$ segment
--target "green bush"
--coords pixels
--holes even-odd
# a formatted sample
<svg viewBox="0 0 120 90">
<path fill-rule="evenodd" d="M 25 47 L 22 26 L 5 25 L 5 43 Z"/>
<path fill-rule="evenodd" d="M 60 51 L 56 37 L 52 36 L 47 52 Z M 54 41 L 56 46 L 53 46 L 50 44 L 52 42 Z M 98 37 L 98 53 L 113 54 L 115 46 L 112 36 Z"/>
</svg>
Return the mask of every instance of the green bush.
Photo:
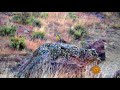
<svg viewBox="0 0 120 90">
<path fill-rule="evenodd" d="M 40 15 L 41 18 L 45 18 L 45 20 L 48 16 L 48 13 L 46 12 L 41 12 Z"/>
<path fill-rule="evenodd" d="M 32 38 L 35 39 L 44 39 L 45 35 L 45 33 L 43 32 L 35 32 L 32 34 Z"/>
<path fill-rule="evenodd" d="M 76 40 L 77 39 L 84 38 L 87 34 L 86 30 L 82 27 L 80 25 L 76 25 L 73 29 L 71 28 L 70 27 L 69 34 L 75 37 L 73 38 Z"/>
<path fill-rule="evenodd" d="M 14 36 L 14 35 L 16 31 L 16 27 L 12 26 L 1 26 L 0 29 L 0 36 Z"/>
<path fill-rule="evenodd" d="M 76 16 L 75 12 L 69 12 L 68 15 L 71 19 L 76 20 L 77 18 L 77 14 Z"/>
<path fill-rule="evenodd" d="M 25 46 L 25 40 L 22 36 L 22 38 L 16 37 L 11 37 L 10 40 L 10 47 L 14 48 L 15 49 L 21 50 L 25 48 L 26 44 Z"/>
</svg>

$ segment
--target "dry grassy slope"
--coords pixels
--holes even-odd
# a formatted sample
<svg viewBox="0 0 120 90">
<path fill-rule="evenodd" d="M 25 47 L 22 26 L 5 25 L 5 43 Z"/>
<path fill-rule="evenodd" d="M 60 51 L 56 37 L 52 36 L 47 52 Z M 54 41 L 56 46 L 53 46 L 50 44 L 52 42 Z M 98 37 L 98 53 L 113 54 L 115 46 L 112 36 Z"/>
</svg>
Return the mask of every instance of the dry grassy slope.
<svg viewBox="0 0 120 90">
<path fill-rule="evenodd" d="M 113 15 L 112 15 L 105 20 L 105 23 L 107 26 L 108 27 L 106 31 L 106 37 L 105 37 L 107 42 L 106 43 L 105 45 L 106 49 L 106 61 L 101 63 L 100 66 L 102 71 L 103 77 L 104 78 L 110 78 L 114 76 L 112 75 L 114 75 L 116 71 L 120 70 L 120 28 L 116 28 L 114 29 L 111 27 L 115 26 L 119 27 L 120 25 L 120 18 Z"/>
<path fill-rule="evenodd" d="M 27 57 L 23 55 L 22 56 L 18 55 L 5 55 L 3 56 L 4 55 L 0 56 L 0 78 L 14 78 L 14 75 L 10 70 L 14 67 L 22 60 L 25 58 L 28 58 L 30 56 L 28 55 Z"/>
<path fill-rule="evenodd" d="M 106 35 L 106 39 L 108 42 L 106 45 L 106 61 L 100 64 L 101 69 L 103 74 L 103 77 L 110 78 L 114 75 L 116 71 L 120 70 L 120 29 L 116 30 L 118 29 L 109 29 L 108 31 L 107 29 Z"/>
<path fill-rule="evenodd" d="M 107 33 L 107 37 L 106 38 L 108 42 L 107 41 L 106 48 L 106 61 L 101 63 L 100 65 L 103 75 L 103 77 L 111 77 L 112 75 L 113 74 L 118 70 L 120 69 L 120 38 L 119 40 L 120 36 L 120 30 L 118 29 L 119 30 L 113 29 L 109 29 L 108 31 L 107 29 L 106 35 Z M 0 77 L 13 77 L 11 73 L 7 73 L 7 70 L 8 66 L 15 65 L 15 62 L 11 61 L 13 62 L 4 62 L 0 61 L 0 67 L 1 65 L 0 71 L 3 71 L 4 75 L 0 72 Z M 58 14 L 60 13 L 56 13 L 56 19 L 50 18 L 47 20 L 46 19 L 46 23 L 43 25 L 47 24 L 48 26 L 49 22 L 47 21 L 53 22 L 51 21 L 55 22 L 53 21 L 57 22 L 56 21 L 61 23 L 62 25 L 62 26 L 66 25 L 70 26 L 69 25 L 71 26 L 72 25 L 70 20 L 70 23 L 68 23 L 69 21 L 67 23 L 67 21 L 63 19 L 59 20 L 57 20 L 57 15 L 59 16 L 63 16 Z M 84 24 L 84 25 L 87 23 L 84 23 L 89 21 L 85 21 L 87 20 L 90 20 L 89 22 L 92 23 L 91 22 L 91 20 L 92 20 L 93 21 L 97 19 L 94 19 L 86 19 L 81 16 L 79 22 L 80 24 Z M 62 27 L 63 29 L 60 28 L 60 30 L 65 31 L 63 30 L 67 28 L 66 27 Z M 52 13 L 50 17 L 55 17 Z M 117 19 L 115 20 L 119 22 L 119 20 Z M 113 22 L 108 22 L 111 23 Z M 63 14 L 62 12 L 61 14 Z M 65 34 L 64 36 L 66 36 Z M 114 18 L 113 19 L 114 21 Z"/>
<path fill-rule="evenodd" d="M 37 18 L 42 22 L 42 26 L 41 28 L 33 27 L 33 31 L 41 31 L 45 32 L 46 35 L 44 36 L 48 39 L 46 40 L 41 40 L 33 41 L 26 39 L 26 45 L 27 49 L 34 51 L 41 45 L 42 45 L 47 42 L 56 42 L 56 32 L 59 32 L 61 34 L 61 38 L 68 42 L 72 43 L 78 43 L 78 41 L 75 41 L 71 39 L 74 37 L 69 36 L 68 31 L 68 30 L 71 26 L 75 26 L 74 25 L 79 23 L 79 25 L 80 25 L 86 28 L 86 27 L 91 26 L 93 26 L 93 24 L 101 22 L 101 20 L 95 16 L 93 15 L 87 15 L 87 14 L 82 12 L 78 12 L 76 13 L 79 17 L 80 18 L 75 21 L 72 21 L 72 19 L 68 17 L 68 12 L 48 12 L 48 18 L 44 19 L 45 18 Z M 23 51 L 19 52 L 21 51 L 18 51 L 14 50 L 16 51 L 11 50 L 8 46 L 9 42 L 9 37 L 0 37 L 0 55 L 5 54 L 17 54 L 15 53 L 20 54 L 20 53 L 22 54 L 27 53 L 27 50 Z M 10 18 L 11 18 L 13 17 L 8 15 L 11 13 L 6 14 L 0 13 L 0 16 L 2 20 L 3 24 L 6 21 L 8 25 L 12 24 L 13 25 L 20 26 L 28 28 L 26 25 L 23 25 L 11 22 L 8 22 Z M 87 30 L 90 31 L 91 33 L 91 30 Z M 4 16 L 4 20 L 3 18 Z M 79 44 L 75 44 L 77 45 Z"/>
</svg>

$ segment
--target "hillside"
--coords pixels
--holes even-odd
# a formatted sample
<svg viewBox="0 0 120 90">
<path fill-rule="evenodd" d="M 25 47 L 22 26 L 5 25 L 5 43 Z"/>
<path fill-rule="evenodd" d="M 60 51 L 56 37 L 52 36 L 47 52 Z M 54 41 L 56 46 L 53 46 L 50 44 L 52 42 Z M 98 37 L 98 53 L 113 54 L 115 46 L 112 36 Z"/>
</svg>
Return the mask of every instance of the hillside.
<svg viewBox="0 0 120 90">
<path fill-rule="evenodd" d="M 27 77 L 62 77 L 71 78 L 75 77 L 84 78 L 92 78 L 92 77 L 96 78 L 100 78 L 111 77 L 112 78 L 117 71 L 120 70 L 120 63 L 119 56 L 120 46 L 119 39 L 120 35 L 119 33 L 120 25 L 119 20 L 120 22 L 120 17 L 118 12 L 62 12 L 1 12 L 0 15 L 0 62 L 1 66 L 0 73 L 0 77 L 14 77 L 13 73 L 14 74 L 23 72 L 22 73 L 19 77 L 22 75 L 28 74 Z M 89 51 L 94 50 L 97 54 L 96 53 L 97 57 L 93 55 L 95 55 L 96 54 L 89 55 L 88 51 L 84 52 L 87 54 L 80 56 L 81 52 L 78 56 L 74 55 L 71 56 L 72 52 L 73 51 L 65 52 L 64 54 L 58 54 L 59 58 L 55 58 L 56 62 L 58 63 L 54 66 L 50 66 L 51 61 L 50 57 L 52 57 L 49 53 L 49 58 L 48 56 L 43 54 L 43 62 L 39 62 L 43 48 L 39 50 L 40 47 L 44 47 L 44 45 L 49 44 L 53 45 L 57 42 L 58 47 L 60 42 L 63 46 L 66 45 L 65 50 L 66 50 L 69 45 L 71 50 L 74 45 L 76 48 L 74 49 L 78 52 L 80 52 L 76 49 L 91 50 Z M 98 74 L 100 75 L 92 75 L 94 74 L 90 71 L 90 67 L 98 65 L 101 69 L 101 73 Z M 83 66 L 81 70 L 80 68 L 82 67 L 78 66 L 83 62 Z M 101 60 L 100 61 L 100 62 L 95 64 L 94 60 L 97 61 Z M 49 67 L 54 68 L 52 72 Z M 57 54 L 53 53 L 53 58 Z M 88 58 L 83 58 L 82 62 L 81 59 L 82 57 L 86 57 Z M 56 51 L 58 48 L 53 47 Z M 28 63 L 30 64 L 24 65 L 24 63 Z M 36 74 L 34 75 L 31 73 L 35 72 Z M 36 68 L 41 70 L 43 71 L 36 70 Z M 50 49 L 46 48 L 48 49 L 44 49 L 49 51 Z M 71 59 L 71 57 L 73 57 L 76 59 Z M 30 70 L 29 70 L 31 65 L 32 69 Z M 33 63 L 36 66 L 32 66 L 32 65 Z M 63 50 L 61 49 L 57 50 L 59 51 Z M 65 56 L 61 58 L 61 55 Z M 65 57 L 66 55 L 68 55 L 66 59 Z M 88 65 L 89 60 L 91 63 L 89 64 Z M 74 72 L 74 75 L 72 75 L 72 72 Z M 94 61 L 92 63 L 91 59 Z M 55 68 L 57 70 L 54 72 Z M 39 53 L 40 54 L 35 54 L 35 53 Z M 23 68 L 25 69 L 20 69 Z M 67 73 L 70 72 L 69 74 Z"/>
</svg>

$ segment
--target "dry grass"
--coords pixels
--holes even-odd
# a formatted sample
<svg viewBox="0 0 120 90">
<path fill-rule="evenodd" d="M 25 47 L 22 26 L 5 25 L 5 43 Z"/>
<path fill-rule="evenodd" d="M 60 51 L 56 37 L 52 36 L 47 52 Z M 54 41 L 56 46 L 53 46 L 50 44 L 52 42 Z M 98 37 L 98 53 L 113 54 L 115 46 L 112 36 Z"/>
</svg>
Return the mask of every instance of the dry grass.
<svg viewBox="0 0 120 90">
<path fill-rule="evenodd" d="M 78 22 L 75 23 L 80 23 L 78 24 L 84 27 L 91 26 L 95 24 L 96 23 L 100 23 L 102 21 L 100 19 L 93 15 L 88 15 L 84 13 L 78 12 L 80 13 L 77 13 L 79 17 Z"/>
<path fill-rule="evenodd" d="M 21 77 L 26 78 L 96 78 L 101 77 L 102 74 L 100 73 L 97 75 L 93 74 L 91 70 L 92 67 L 96 65 L 98 65 L 98 63 L 95 58 L 88 59 L 91 61 L 89 63 L 87 59 L 84 61 L 82 61 L 78 58 L 74 57 L 70 57 L 69 60 L 67 60 L 64 58 L 60 58 L 55 61 L 48 60 L 47 58 L 44 58 L 44 61 L 41 61 L 37 63 L 36 64 L 32 69 L 28 69 L 31 67 L 28 67 L 32 65 L 29 65 L 33 63 L 32 62 L 27 65 L 26 67 L 23 65 L 22 69 L 23 68 L 25 67 L 25 69 L 23 71 Z M 21 72 L 21 69 L 17 69 L 20 70 Z"/>
<path fill-rule="evenodd" d="M 10 38 L 6 36 L 7 37 L 1 37 L 0 35 L 0 56 L 5 55 L 11 55 L 22 54 L 23 54 L 23 55 L 28 53 L 24 50 L 22 51 L 21 51 L 13 49 L 12 50 L 9 46 L 10 41 L 9 40 Z"/>
<path fill-rule="evenodd" d="M 79 60 L 78 59 L 78 58 L 71 57 L 67 62 L 65 58 L 60 58 L 56 61 L 45 60 L 40 62 L 35 65 L 31 71 L 30 69 L 30 71 L 26 69 L 22 76 L 25 78 L 102 78 L 102 73 L 96 74 L 96 75 L 92 73 L 91 68 L 94 66 L 98 65 L 98 63 L 95 58 L 93 59 L 91 58 L 90 62 L 86 62 L 89 60 L 85 60 L 85 62 L 83 62 Z M 0 77 L 3 78 L 16 78 L 15 75 L 15 73 L 11 72 L 10 69 L 17 65 L 16 58 L 17 60 L 18 56 L 17 58 L 13 56 L 13 57 L 10 58 L 12 59 L 4 58 L 4 60 L 1 60 L 0 58 Z"/>
<path fill-rule="evenodd" d="M 30 74 L 29 78 L 100 78 L 102 74 L 100 73 L 97 75 L 93 74 L 91 71 L 92 66 L 93 66 L 96 64 L 92 65 L 92 64 L 82 67 L 80 67 L 76 64 L 69 64 L 63 63 L 65 64 L 61 63 L 56 63 L 53 65 L 52 66 L 50 62 L 46 62 L 45 64 L 45 62 L 42 64 L 37 65 L 40 67 L 37 71 L 32 70 Z"/>
<path fill-rule="evenodd" d="M 57 41 L 56 38 L 55 34 L 58 32 L 61 34 L 61 38 L 65 40 L 65 41 L 72 42 L 72 37 L 69 36 L 68 31 L 69 28 L 79 23 L 82 26 L 88 28 L 86 27 L 91 26 L 95 24 L 95 23 L 99 23 L 100 21 L 101 20 L 96 17 L 92 15 L 88 15 L 82 12 L 76 12 L 76 14 L 79 18 L 75 21 L 73 23 L 72 19 L 68 18 L 68 12 L 48 12 L 48 18 L 45 19 L 41 18 L 40 19 L 42 23 L 42 27 L 41 28 L 25 26 L 21 25 L 20 26 L 28 28 L 33 28 L 30 30 L 36 31 L 40 31 L 45 32 L 46 35 L 44 36 L 48 39 L 46 41 L 42 40 L 38 41 L 39 40 L 33 41 L 26 40 L 27 48 L 32 50 L 33 51 L 39 46 L 37 45 L 41 45 L 46 42 L 55 42 Z M 12 54 L 19 53 L 26 53 L 23 51 L 19 51 L 13 50 L 8 47 L 9 43 L 9 37 L 0 37 L 0 52 L 1 50 L 0 54 L 6 54 L 10 53 L 10 54 L 14 53 Z M 5 17 L 8 19 L 8 18 L 6 15 Z M 18 26 L 19 26 L 18 24 L 14 24 Z M 90 32 L 92 31 L 90 30 L 89 30 Z"/>
<path fill-rule="evenodd" d="M 50 41 L 50 42 L 54 42 L 54 39 L 56 42 L 55 37 L 55 35 L 54 34 L 58 32 L 62 35 L 61 36 L 65 41 L 72 42 L 72 37 L 70 37 L 68 33 L 68 29 L 77 24 L 81 25 L 83 27 L 87 28 L 87 30 L 90 30 L 90 33 L 93 28 L 95 29 L 93 26 L 97 23 L 101 23 L 101 20 L 95 16 L 93 15 L 88 15 L 84 13 L 80 12 L 76 12 L 76 14 L 79 18 L 75 21 L 73 23 L 72 19 L 68 18 L 68 12 L 48 12 L 49 15 L 47 19 L 41 19 L 42 22 L 44 27 L 46 28 L 46 33 L 50 39 L 48 38 Z"/>
<path fill-rule="evenodd" d="M 20 57 L 13 55 L 9 56 L 7 55 L 6 57 L 2 57 L 4 56 L 0 57 L 0 78 L 14 78 L 14 74 L 10 71 L 11 68 L 17 65 L 17 62 L 19 62 L 21 58 L 22 57 Z"/>
<path fill-rule="evenodd" d="M 45 41 L 43 40 L 39 40 L 37 39 L 33 41 L 27 40 L 25 41 L 26 45 L 26 48 L 30 50 L 34 51 L 39 47 L 45 43 Z"/>
<path fill-rule="evenodd" d="M 68 31 L 69 28 L 77 24 L 78 24 L 86 28 L 92 36 L 92 32 L 94 35 L 96 33 L 94 32 L 96 23 L 101 23 L 100 19 L 93 15 L 88 15 L 82 12 L 76 12 L 79 18 L 75 21 L 73 23 L 72 19 L 68 18 L 67 16 L 67 12 L 48 12 L 48 18 L 44 19 L 39 18 L 42 23 L 42 28 L 33 27 L 33 31 L 42 31 L 46 33 L 45 38 L 46 36 L 47 40 L 39 40 L 31 41 L 27 39 L 26 42 L 27 47 L 26 48 L 30 50 L 34 51 L 40 46 L 47 42 L 54 42 L 58 41 L 56 39 L 55 33 L 58 32 L 60 33 L 62 37 L 65 41 L 72 42 L 72 37 L 69 36 Z M 81 71 L 81 69 L 78 65 L 77 67 L 77 63 L 74 65 L 69 64 L 65 65 L 66 64 L 61 64 L 57 63 L 55 66 L 51 66 L 50 62 L 41 62 L 43 63 L 38 65 L 41 69 L 40 69 L 35 72 L 30 74 L 30 77 L 36 77 L 43 78 L 48 77 L 57 78 L 63 78 L 67 77 L 72 78 L 81 77 L 85 78 L 83 77 L 102 77 L 101 74 L 97 75 L 93 75 L 90 70 L 90 69 L 93 65 L 91 64 L 87 66 L 83 69 Z M 26 51 L 20 51 L 14 50 L 8 47 L 9 43 L 9 37 L 0 37 L 0 55 L 6 54 L 4 55 L 17 54 L 26 54 Z M 114 23 L 108 19 L 103 23 L 105 23 L 111 25 L 113 24 L 114 26 Z M 5 66 L 6 70 L 7 70 L 7 66 L 9 66 L 10 65 L 4 63 L 1 65 Z M 102 28 L 101 32 L 106 29 L 106 26 L 103 26 L 103 30 Z M 5 74 L 7 76 L 0 76 L 1 77 L 10 77 Z M 101 34 L 103 34 L 103 36 L 105 36 L 105 32 Z M 14 24 L 18 26 L 20 24 Z M 46 65 L 44 65 L 44 63 L 48 64 Z M 78 41 L 76 44 L 78 45 Z M 112 15 L 107 15 L 110 16 Z M 52 67 L 52 71 L 51 69 Z M 92 31 L 93 29 L 93 32 Z"/>
<path fill-rule="evenodd" d="M 0 61 L 0 78 L 14 78 L 14 74 L 11 72 L 10 71 L 10 67 L 12 67 L 16 65 L 16 62 L 12 61 L 6 61 L 8 62 L 2 61 Z"/>
</svg>

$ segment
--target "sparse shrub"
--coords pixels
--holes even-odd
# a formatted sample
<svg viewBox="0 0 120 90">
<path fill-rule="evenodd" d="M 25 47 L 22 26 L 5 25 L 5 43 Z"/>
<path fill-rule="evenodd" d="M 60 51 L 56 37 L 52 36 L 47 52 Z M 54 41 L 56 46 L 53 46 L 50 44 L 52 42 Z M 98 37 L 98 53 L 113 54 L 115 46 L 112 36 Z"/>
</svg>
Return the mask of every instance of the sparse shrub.
<svg viewBox="0 0 120 90">
<path fill-rule="evenodd" d="M 27 17 L 23 15 L 17 15 L 13 16 L 12 20 L 17 23 L 24 24 L 26 24 Z"/>
<path fill-rule="evenodd" d="M 13 21 L 15 21 L 16 23 L 20 23 L 21 21 L 21 16 L 19 15 L 15 15 L 14 17 L 13 15 L 13 19 L 12 17 Z"/>
<path fill-rule="evenodd" d="M 19 37 L 11 37 L 10 40 L 10 47 L 14 48 L 15 49 L 21 50 L 25 48 L 26 44 L 25 46 L 25 40 L 22 36 L 21 38 Z"/>
<path fill-rule="evenodd" d="M 14 35 L 16 31 L 16 27 L 12 26 L 1 26 L 0 29 L 0 36 L 13 36 Z"/>
<path fill-rule="evenodd" d="M 32 25 L 35 19 L 36 18 L 32 16 L 27 18 L 26 19 L 26 24 Z"/>
<path fill-rule="evenodd" d="M 41 26 L 41 22 L 34 17 L 35 16 L 31 16 L 27 15 L 29 16 L 23 15 L 16 15 L 13 17 L 13 21 L 19 23 L 23 24 L 27 25 L 25 24 L 33 25 L 39 27 Z"/>
<path fill-rule="evenodd" d="M 41 27 L 41 21 L 32 16 L 33 17 L 30 17 L 26 20 L 26 24 L 33 25 L 34 26 Z"/>
<path fill-rule="evenodd" d="M 33 32 L 32 37 L 34 39 L 44 39 L 45 35 L 45 33 L 43 32 Z"/>
<path fill-rule="evenodd" d="M 30 15 L 27 13 L 23 13 L 13 16 L 12 20 L 17 23 L 24 24 L 28 24 L 27 19 L 29 19 Z"/>
<path fill-rule="evenodd" d="M 69 12 L 68 15 L 71 19 L 76 20 L 77 18 L 77 14 L 76 16 L 75 12 Z"/>
<path fill-rule="evenodd" d="M 74 36 L 75 39 L 80 39 L 80 38 L 85 36 L 87 34 L 84 28 L 79 25 L 78 25 L 74 27 L 75 31 Z"/>
<path fill-rule="evenodd" d="M 46 12 L 41 12 L 40 15 L 41 18 L 45 18 L 45 20 L 48 16 L 48 13 Z"/>
<path fill-rule="evenodd" d="M 35 19 L 33 23 L 34 26 L 41 27 L 41 21 L 40 21 L 36 19 Z"/>
<path fill-rule="evenodd" d="M 82 27 L 80 25 L 76 25 L 73 29 L 71 28 L 70 27 L 69 34 L 75 37 L 73 38 L 76 40 L 77 39 L 84 38 L 87 34 L 86 30 Z"/>
<path fill-rule="evenodd" d="M 75 31 L 74 36 L 75 39 L 79 39 L 81 37 L 82 33 L 81 31 Z"/>
</svg>

